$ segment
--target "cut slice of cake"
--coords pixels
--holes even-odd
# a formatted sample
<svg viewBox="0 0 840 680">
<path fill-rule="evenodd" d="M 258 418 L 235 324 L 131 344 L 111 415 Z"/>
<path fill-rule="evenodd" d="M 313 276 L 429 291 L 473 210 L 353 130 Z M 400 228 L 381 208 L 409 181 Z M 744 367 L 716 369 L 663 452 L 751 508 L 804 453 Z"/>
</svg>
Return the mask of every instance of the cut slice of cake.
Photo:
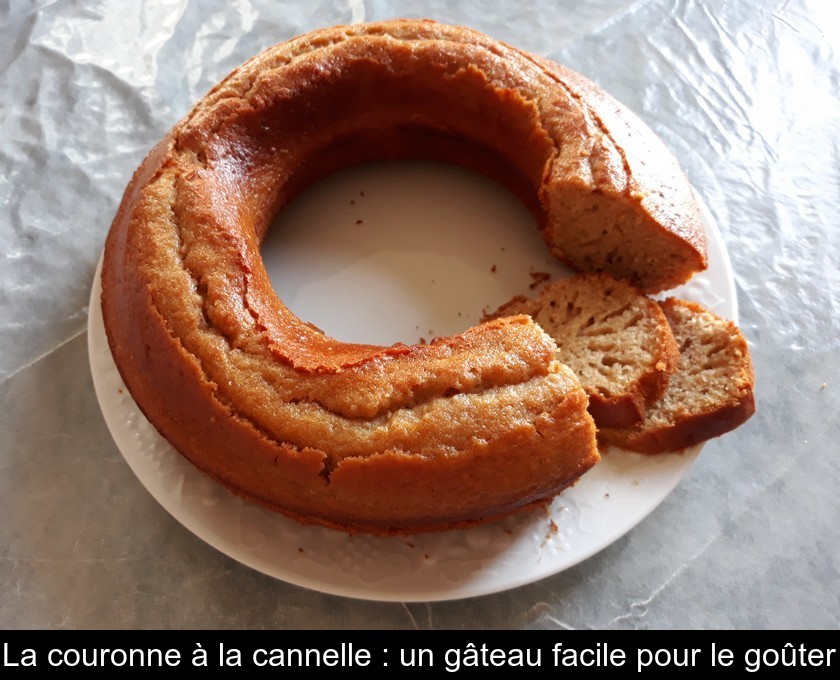
<svg viewBox="0 0 840 680">
<path fill-rule="evenodd" d="M 651 454 L 679 450 L 730 431 L 746 421 L 754 412 L 754 377 L 748 346 L 743 336 L 734 323 L 718 316 L 696 303 L 672 298 L 660 303 L 679 346 L 680 354 L 677 371 L 671 376 L 668 388 L 660 400 L 649 408 L 642 424 L 628 428 L 599 428 L 599 440 L 627 449 Z"/>
<path fill-rule="evenodd" d="M 548 284 L 536 298 L 515 297 L 487 318 L 494 318 L 528 313 L 558 344 L 558 358 L 575 372 L 589 397 L 589 410 L 598 427 L 625 428 L 642 422 L 648 405 L 660 398 L 668 385 L 669 377 L 676 367 L 679 353 L 667 320 L 659 305 L 630 284 L 602 273 L 580 275 Z"/>
</svg>

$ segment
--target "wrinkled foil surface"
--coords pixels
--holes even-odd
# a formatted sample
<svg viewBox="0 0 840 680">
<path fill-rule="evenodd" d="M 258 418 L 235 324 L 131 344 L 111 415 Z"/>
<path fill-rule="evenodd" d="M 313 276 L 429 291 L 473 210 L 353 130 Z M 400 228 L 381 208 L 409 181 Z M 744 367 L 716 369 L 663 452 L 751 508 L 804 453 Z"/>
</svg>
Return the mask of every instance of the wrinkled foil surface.
<svg viewBox="0 0 840 680">
<path fill-rule="evenodd" d="M 837 627 L 838 622 L 840 439 L 840 231 L 840 5 L 831 2 L 649 1 L 451 3 L 438 0 L 297 2 L 160 0 L 152 2 L 12 2 L 0 3 L 0 400 L 1 627 L 301 627 L 536 628 Z M 642 117 L 673 150 L 718 223 L 732 259 L 743 331 L 750 343 L 757 376 L 757 414 L 745 427 L 709 445 L 687 478 L 647 521 L 596 556 L 561 574 L 514 591 L 462 603 L 400 605 L 347 601 L 290 586 L 235 564 L 179 527 L 132 479 L 102 421 L 91 384 L 85 342 L 90 286 L 107 230 L 129 177 L 147 152 L 205 91 L 240 63 L 269 45 L 322 26 L 400 16 L 428 17 L 465 25 L 567 65 L 592 79 Z"/>
</svg>

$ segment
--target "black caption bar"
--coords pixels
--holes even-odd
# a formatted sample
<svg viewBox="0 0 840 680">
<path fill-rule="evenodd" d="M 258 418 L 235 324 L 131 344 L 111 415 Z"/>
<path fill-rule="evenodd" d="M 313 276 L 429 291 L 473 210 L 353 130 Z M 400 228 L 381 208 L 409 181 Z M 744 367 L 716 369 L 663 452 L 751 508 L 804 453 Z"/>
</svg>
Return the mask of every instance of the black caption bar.
<svg viewBox="0 0 840 680">
<path fill-rule="evenodd" d="M 619 674 L 652 675 L 684 669 L 700 669 L 741 676 L 771 672 L 835 674 L 840 666 L 837 631 L 788 632 L 704 632 L 686 631 L 630 632 L 520 631 L 474 632 L 452 631 L 267 631 L 242 632 L 164 631 L 0 631 L 3 672 L 70 671 L 75 669 L 111 671 L 132 668 L 166 670 L 238 668 L 252 671 L 286 669 L 356 670 L 381 669 L 405 674 L 438 671 L 454 675 L 516 670 L 531 675 L 583 672 L 598 669 Z"/>
</svg>

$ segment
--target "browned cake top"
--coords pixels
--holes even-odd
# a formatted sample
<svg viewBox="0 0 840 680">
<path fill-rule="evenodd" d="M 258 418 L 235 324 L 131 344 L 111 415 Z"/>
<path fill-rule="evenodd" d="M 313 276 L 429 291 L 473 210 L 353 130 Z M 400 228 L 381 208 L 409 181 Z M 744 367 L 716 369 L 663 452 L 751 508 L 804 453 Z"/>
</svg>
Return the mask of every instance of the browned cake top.
<svg viewBox="0 0 840 680">
<path fill-rule="evenodd" d="M 393 512 L 397 522 L 432 525 L 493 515 L 548 496 L 572 482 L 598 459 L 585 399 L 573 374 L 554 361 L 554 344 L 527 316 L 498 320 L 422 346 L 349 344 L 325 336 L 289 311 L 273 291 L 260 255 L 260 243 L 274 215 L 302 188 L 323 175 L 365 160 L 408 157 L 445 159 L 483 171 L 511 187 L 537 215 L 551 249 L 577 267 L 612 270 L 651 290 L 677 284 L 705 265 L 703 233 L 690 190 L 669 153 L 645 127 L 582 77 L 470 30 L 430 22 L 406 20 L 320 30 L 270 49 L 241 66 L 205 97 L 148 156 L 127 190 L 107 242 L 103 278 L 103 309 L 110 345 L 127 386 L 151 421 L 195 463 L 247 497 L 318 522 L 375 525 L 397 501 L 384 492 L 356 517 L 337 482 L 366 459 L 437 461 L 421 474 L 437 480 L 454 460 L 492 459 L 504 450 L 514 463 L 480 468 L 474 490 L 455 485 L 441 508 Z M 274 465 L 302 465 L 301 480 L 264 473 L 241 448 L 256 450 Z M 507 488 L 516 459 L 530 457 L 542 463 Z M 355 491 L 380 482 L 374 475 L 360 480 Z"/>
</svg>

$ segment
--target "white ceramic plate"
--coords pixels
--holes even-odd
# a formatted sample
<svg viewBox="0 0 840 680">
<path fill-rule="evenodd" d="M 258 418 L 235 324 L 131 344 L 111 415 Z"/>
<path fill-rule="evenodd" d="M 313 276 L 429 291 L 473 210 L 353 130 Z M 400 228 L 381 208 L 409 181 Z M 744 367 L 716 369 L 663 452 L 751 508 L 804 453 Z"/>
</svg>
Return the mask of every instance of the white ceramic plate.
<svg viewBox="0 0 840 680">
<path fill-rule="evenodd" d="M 286 582 L 332 594 L 386 601 L 433 601 L 481 595 L 516 587 L 558 573 L 603 549 L 631 529 L 661 503 L 690 467 L 701 449 L 653 457 L 613 450 L 575 486 L 546 508 L 476 528 L 398 538 L 380 538 L 303 525 L 238 499 L 196 470 L 167 443 L 142 415 L 122 382 L 107 346 L 99 301 L 101 286 L 97 269 L 90 301 L 89 352 L 95 388 L 106 422 L 122 454 L 143 485 L 165 509 L 192 532 L 233 559 Z M 478 322 L 483 309 L 494 309 L 515 294 L 526 292 L 542 271 L 556 277 L 568 275 L 547 253 L 531 219 L 515 199 L 485 179 L 452 167 L 425 163 L 370 165 L 337 175 L 307 192 L 281 215 L 262 251 L 274 285 L 289 308 L 340 340 L 388 343 L 456 333 Z M 736 320 L 736 301 L 731 267 L 719 232 L 707 211 L 710 269 L 671 294 L 704 303 L 718 314 Z"/>
</svg>

